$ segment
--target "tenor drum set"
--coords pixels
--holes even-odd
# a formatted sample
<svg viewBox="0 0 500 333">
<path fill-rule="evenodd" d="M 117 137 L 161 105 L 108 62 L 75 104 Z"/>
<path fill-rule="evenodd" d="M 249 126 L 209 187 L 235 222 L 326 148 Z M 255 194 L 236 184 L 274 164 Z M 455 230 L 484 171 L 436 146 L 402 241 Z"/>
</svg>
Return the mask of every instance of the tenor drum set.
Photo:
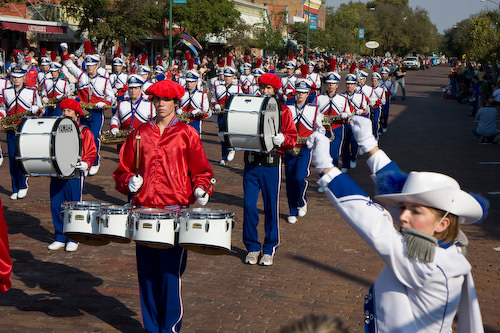
<svg viewBox="0 0 500 333">
<path fill-rule="evenodd" d="M 69 238 L 84 244 L 96 246 L 106 245 L 111 242 L 122 243 L 130 243 L 133 239 L 135 243 L 154 248 L 166 249 L 178 245 L 194 252 L 209 255 L 220 255 L 227 254 L 231 249 L 231 232 L 234 226 L 234 214 L 228 211 L 205 208 L 198 208 L 184 209 L 177 213 L 166 209 L 146 208 L 136 208 L 112 205 L 104 203 L 81 201 L 79 202 L 64 202 L 61 213 L 64 222 L 63 233 Z"/>
</svg>

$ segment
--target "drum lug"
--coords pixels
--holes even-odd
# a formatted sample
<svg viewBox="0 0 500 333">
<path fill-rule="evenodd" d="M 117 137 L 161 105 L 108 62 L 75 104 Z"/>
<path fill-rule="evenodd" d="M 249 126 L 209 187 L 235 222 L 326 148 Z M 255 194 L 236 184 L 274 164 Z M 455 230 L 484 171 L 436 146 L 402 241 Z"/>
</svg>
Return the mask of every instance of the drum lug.
<svg viewBox="0 0 500 333">
<path fill-rule="evenodd" d="M 109 226 L 109 217 L 107 216 L 106 215 L 105 222 L 103 221 L 104 224 L 107 229 Z"/>
<path fill-rule="evenodd" d="M 159 232 L 160 232 L 160 221 L 158 220 L 156 220 L 157 226 L 156 227 L 156 231 Z"/>
<path fill-rule="evenodd" d="M 180 221 L 176 218 L 174 222 L 174 232 L 178 232 L 180 228 Z"/>
<path fill-rule="evenodd" d="M 209 232 L 210 224 L 209 220 L 206 220 L 205 227 L 205 231 L 208 233 Z"/>
</svg>

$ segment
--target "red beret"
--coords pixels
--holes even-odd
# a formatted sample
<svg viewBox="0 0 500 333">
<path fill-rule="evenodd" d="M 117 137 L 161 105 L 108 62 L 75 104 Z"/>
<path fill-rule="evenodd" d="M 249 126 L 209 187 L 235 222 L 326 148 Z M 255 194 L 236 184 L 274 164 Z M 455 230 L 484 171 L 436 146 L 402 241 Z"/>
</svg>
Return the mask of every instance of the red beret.
<svg viewBox="0 0 500 333">
<path fill-rule="evenodd" d="M 61 101 L 60 106 L 60 110 L 69 109 L 73 110 L 81 116 L 85 115 L 84 114 L 84 113 L 79 102 L 77 100 L 68 98 Z"/>
<path fill-rule="evenodd" d="M 160 98 L 175 99 L 181 99 L 185 93 L 185 89 L 181 85 L 171 80 L 167 79 L 155 83 L 148 88 L 145 93 L 151 98 L 155 96 Z"/>
<path fill-rule="evenodd" d="M 270 73 L 265 73 L 259 77 L 258 82 L 259 86 L 262 85 L 269 85 L 276 89 L 277 90 L 281 88 L 282 86 L 281 81 L 277 75 Z"/>
</svg>

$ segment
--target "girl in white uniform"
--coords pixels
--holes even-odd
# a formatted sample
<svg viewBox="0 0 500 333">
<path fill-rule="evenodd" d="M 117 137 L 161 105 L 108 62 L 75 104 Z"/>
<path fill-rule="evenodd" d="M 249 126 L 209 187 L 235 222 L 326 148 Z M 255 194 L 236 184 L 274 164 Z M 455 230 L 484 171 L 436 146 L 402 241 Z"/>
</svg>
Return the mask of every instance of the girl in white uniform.
<svg viewBox="0 0 500 333">
<path fill-rule="evenodd" d="M 434 172 L 412 172 L 406 177 L 378 146 L 373 134 L 370 120 L 356 115 L 351 121 L 352 130 L 362 151 L 369 154 L 367 162 L 381 193 L 374 198 L 391 208 L 400 208 L 393 217 L 383 206 L 373 202 L 353 180 L 333 165 L 329 150 L 329 140 L 321 133 L 313 133 L 308 141 L 308 147 L 314 147 L 313 162 L 322 176 L 319 182 L 332 203 L 346 221 L 377 253 L 386 265 L 372 287 L 365 303 L 373 303 L 373 314 L 365 311 L 366 332 L 451 332 L 454 317 L 459 307 L 458 332 L 484 332 L 477 298 L 471 274 L 471 267 L 461 250 L 455 243 L 459 230 L 459 224 L 472 224 L 481 220 L 486 211 L 476 198 L 461 190 L 458 184 L 453 178 Z M 393 221 L 397 221 L 396 229 Z"/>
</svg>

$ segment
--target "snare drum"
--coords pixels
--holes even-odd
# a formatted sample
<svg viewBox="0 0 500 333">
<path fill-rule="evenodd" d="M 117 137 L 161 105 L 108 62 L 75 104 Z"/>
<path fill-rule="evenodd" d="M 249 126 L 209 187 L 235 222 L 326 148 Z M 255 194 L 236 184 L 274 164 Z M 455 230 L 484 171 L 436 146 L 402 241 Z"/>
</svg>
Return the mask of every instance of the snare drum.
<svg viewBox="0 0 500 333">
<path fill-rule="evenodd" d="M 133 240 L 137 243 L 147 246 L 157 248 L 172 248 L 175 244 L 175 234 L 178 229 L 177 214 L 171 211 L 163 209 L 147 208 L 142 208 L 138 209 L 135 209 L 132 214 L 133 218 Z"/>
<path fill-rule="evenodd" d="M 70 177 L 74 174 L 76 165 L 80 161 L 81 153 L 81 143 L 80 132 L 78 126 L 74 120 L 68 117 L 53 117 L 49 118 L 29 117 L 25 117 L 20 124 L 16 137 L 16 159 L 24 173 L 29 176 L 55 176 L 63 178 Z"/>
<path fill-rule="evenodd" d="M 131 224 L 131 208 L 129 207 L 112 205 L 110 206 L 105 206 L 100 208 L 98 217 L 99 229 L 99 236 L 114 242 L 123 243 L 130 243 L 132 235 Z"/>
<path fill-rule="evenodd" d="M 257 152 L 268 153 L 274 148 L 272 137 L 277 133 L 281 132 L 281 111 L 280 106 L 275 97 L 268 96 L 232 95 L 229 98 L 223 118 L 223 131 L 225 143 L 236 150 L 245 150 Z"/>
<path fill-rule="evenodd" d="M 64 223 L 63 228 L 63 232 L 68 238 L 81 243 L 89 245 L 103 245 L 107 244 L 111 241 L 98 235 L 99 231 L 98 217 L 100 209 L 107 204 L 96 202 L 81 201 L 79 202 L 65 202 L 63 205 L 63 219 Z"/>
<path fill-rule="evenodd" d="M 210 255 L 220 255 L 228 253 L 231 249 L 231 232 L 234 221 L 234 213 L 223 210 L 217 210 L 204 208 L 182 209 L 179 219 L 180 224 L 179 231 L 179 237 L 178 241 L 179 245 L 189 250 L 200 253 Z"/>
</svg>

